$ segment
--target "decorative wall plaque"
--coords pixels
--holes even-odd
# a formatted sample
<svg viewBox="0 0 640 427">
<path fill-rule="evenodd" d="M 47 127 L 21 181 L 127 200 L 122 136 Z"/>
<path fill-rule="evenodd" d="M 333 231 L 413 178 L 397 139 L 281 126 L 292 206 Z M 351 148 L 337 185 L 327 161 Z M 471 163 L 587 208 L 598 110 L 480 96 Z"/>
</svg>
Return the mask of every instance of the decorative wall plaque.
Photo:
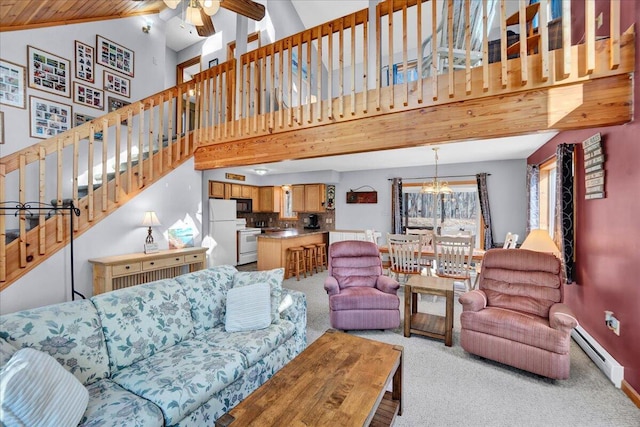
<svg viewBox="0 0 640 427">
<path fill-rule="evenodd" d="M 605 157 L 602 146 L 600 133 L 598 133 L 582 142 L 584 155 L 585 181 L 585 186 L 586 190 L 585 195 L 585 200 L 605 198 L 605 174 L 604 165 Z"/>
</svg>

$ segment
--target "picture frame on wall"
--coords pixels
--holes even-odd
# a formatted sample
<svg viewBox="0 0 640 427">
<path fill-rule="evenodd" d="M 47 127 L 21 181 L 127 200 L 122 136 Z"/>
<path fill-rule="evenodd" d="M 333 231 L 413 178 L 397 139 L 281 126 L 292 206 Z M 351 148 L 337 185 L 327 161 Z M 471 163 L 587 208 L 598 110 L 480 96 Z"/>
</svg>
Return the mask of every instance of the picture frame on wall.
<svg viewBox="0 0 640 427">
<path fill-rule="evenodd" d="M 33 46 L 27 45 L 28 71 L 28 81 L 29 87 L 62 96 L 66 97 L 70 97 L 71 93 L 71 88 L 70 61 L 57 55 L 48 52 L 37 48 Z"/>
<path fill-rule="evenodd" d="M 74 98 L 73 96 L 74 103 L 84 105 L 101 110 L 104 110 L 104 91 L 83 84 L 78 82 L 74 82 Z"/>
<path fill-rule="evenodd" d="M 94 47 L 76 40 L 75 43 L 75 78 L 92 83 L 94 83 L 95 79 Z"/>
<path fill-rule="evenodd" d="M 76 113 L 74 115 L 74 122 L 73 127 L 76 127 L 91 121 L 92 120 L 96 118 L 93 116 L 88 115 L 84 114 Z M 102 140 L 103 138 L 103 132 L 95 132 L 94 135 L 94 139 L 97 140 Z"/>
<path fill-rule="evenodd" d="M 122 100 L 110 96 L 108 97 L 107 106 L 107 112 L 110 113 L 130 104 L 130 102 Z"/>
<path fill-rule="evenodd" d="M 103 70 L 103 87 L 106 91 L 114 93 L 125 97 L 130 99 L 131 80 L 125 77 L 120 76 L 107 70 Z"/>
<path fill-rule="evenodd" d="M 45 139 L 53 137 L 70 129 L 72 116 L 72 106 L 36 97 L 32 95 L 29 97 L 30 113 L 30 137 Z"/>
<path fill-rule="evenodd" d="M 26 107 L 26 83 L 26 67 L 4 60 L 0 59 L 0 104 L 2 104 L 18 108 L 25 109 Z"/>
<path fill-rule="evenodd" d="M 218 64 L 218 58 L 213 58 L 215 59 L 211 59 L 208 64 L 208 68 L 219 65 Z"/>
<path fill-rule="evenodd" d="M 112 69 L 130 77 L 134 77 L 134 52 L 131 50 L 121 45 L 99 35 L 96 35 L 96 63 Z"/>
</svg>

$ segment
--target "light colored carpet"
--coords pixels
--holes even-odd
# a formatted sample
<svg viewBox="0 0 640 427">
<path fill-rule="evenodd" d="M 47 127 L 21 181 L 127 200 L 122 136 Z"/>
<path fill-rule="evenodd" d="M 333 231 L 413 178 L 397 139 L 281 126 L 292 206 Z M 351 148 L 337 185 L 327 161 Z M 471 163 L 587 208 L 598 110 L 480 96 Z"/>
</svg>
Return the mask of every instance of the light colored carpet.
<svg viewBox="0 0 640 427">
<path fill-rule="evenodd" d="M 571 344 L 571 379 L 561 381 L 548 379 L 466 353 L 459 345 L 460 317 L 461 308 L 456 296 L 453 347 L 446 347 L 442 341 L 416 336 L 405 338 L 401 328 L 385 331 L 350 331 L 354 335 L 404 346 L 403 415 L 397 418 L 395 426 L 595 426 L 640 427 L 640 411 L 621 390 L 617 389 L 592 362 L 576 343 Z M 323 288 L 325 272 L 298 281 L 294 278 L 284 281 L 284 287 L 304 292 L 307 297 L 308 309 L 307 330 L 309 344 L 329 329 L 328 298 Z M 419 302 L 420 311 L 444 314 L 444 298 L 434 301 L 430 297 Z M 404 295 L 400 294 L 402 308 Z"/>
</svg>

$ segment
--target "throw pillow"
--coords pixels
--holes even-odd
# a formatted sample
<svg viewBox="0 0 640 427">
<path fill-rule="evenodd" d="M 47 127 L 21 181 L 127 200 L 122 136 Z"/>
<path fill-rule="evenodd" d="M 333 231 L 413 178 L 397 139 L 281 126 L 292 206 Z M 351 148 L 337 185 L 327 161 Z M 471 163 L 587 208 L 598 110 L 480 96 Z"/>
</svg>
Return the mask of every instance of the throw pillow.
<svg viewBox="0 0 640 427">
<path fill-rule="evenodd" d="M 229 290 L 227 296 L 227 302 L 225 320 L 225 331 L 230 332 L 248 331 L 267 328 L 271 323 L 271 307 L 270 286 L 266 283 L 258 283 L 253 285 L 243 286 L 235 288 Z"/>
<path fill-rule="evenodd" d="M 0 372 L 0 394 L 2 398 L 0 413 L 0 421 L 6 425 L 21 425 L 37 427 L 44 426 L 74 426 L 79 423 L 87 407 L 89 399 L 89 393 L 80 381 L 57 362 L 54 358 L 47 354 L 31 348 L 24 348 L 17 351 Z"/>
<path fill-rule="evenodd" d="M 235 274 L 234 279 L 233 288 L 238 287 L 251 285 L 257 283 L 268 283 L 271 290 L 271 320 L 273 324 L 278 323 L 280 318 L 278 310 L 280 303 L 282 291 L 282 284 L 284 277 L 284 268 L 277 268 L 277 269 L 261 271 L 247 272 L 239 272 Z"/>
</svg>

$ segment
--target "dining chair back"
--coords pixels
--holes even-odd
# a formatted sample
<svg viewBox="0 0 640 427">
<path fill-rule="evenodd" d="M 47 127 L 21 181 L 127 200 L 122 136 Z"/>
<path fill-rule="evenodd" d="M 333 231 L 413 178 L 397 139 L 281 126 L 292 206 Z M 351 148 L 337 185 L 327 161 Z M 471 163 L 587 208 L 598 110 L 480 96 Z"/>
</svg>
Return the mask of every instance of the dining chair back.
<svg viewBox="0 0 640 427">
<path fill-rule="evenodd" d="M 473 253 L 474 243 L 474 236 L 446 236 L 434 235 L 434 242 L 436 269 L 435 272 L 438 277 L 443 277 L 452 278 L 464 282 L 466 291 L 472 289 L 470 277 L 471 277 L 471 261 Z"/>
<path fill-rule="evenodd" d="M 519 235 L 509 232 L 506 234 L 505 241 L 503 247 L 503 249 L 514 249 L 517 247 L 517 243 Z"/>
<path fill-rule="evenodd" d="M 419 235 L 420 239 L 421 250 L 431 248 L 433 244 L 433 238 L 434 234 L 433 230 L 419 229 L 413 229 L 408 228 L 404 231 L 408 235 Z M 432 259 L 428 258 L 424 256 L 421 256 L 420 261 L 421 266 L 426 269 L 427 275 L 431 275 L 432 263 Z"/>
<path fill-rule="evenodd" d="M 420 274 L 422 267 L 420 263 L 422 246 L 421 245 L 420 236 L 416 235 L 398 234 L 387 234 L 387 242 L 390 261 L 391 264 L 389 270 L 398 280 L 402 284 L 406 283 L 410 274 Z"/>
</svg>

